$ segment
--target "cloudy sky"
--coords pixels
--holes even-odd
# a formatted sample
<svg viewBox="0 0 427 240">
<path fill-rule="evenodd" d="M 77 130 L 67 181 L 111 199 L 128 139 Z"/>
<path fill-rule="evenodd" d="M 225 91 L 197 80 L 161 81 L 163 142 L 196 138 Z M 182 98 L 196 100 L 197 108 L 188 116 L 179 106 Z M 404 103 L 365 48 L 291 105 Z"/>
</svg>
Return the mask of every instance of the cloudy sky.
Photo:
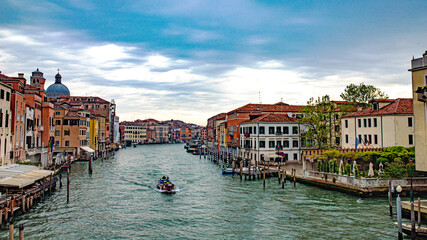
<svg viewBox="0 0 427 240">
<path fill-rule="evenodd" d="M 328 94 L 334 99 L 340 100 L 339 96 L 347 84 L 364 82 L 380 88 L 392 98 L 411 97 L 410 61 L 412 56 L 420 57 L 427 49 L 426 13 L 427 1 L 320 1 L 194 0 L 95 0 L 91 1 L 77 0 L 39 1 L 21 0 L 0 0 L 0 72 L 13 77 L 22 71 L 27 78 L 37 68 L 44 72 L 48 85 L 52 84 L 58 68 L 72 95 L 98 96 L 107 100 L 115 99 L 121 121 L 152 117 L 160 120 L 179 119 L 204 125 L 210 116 L 231 110 L 247 103 L 275 103 L 281 101 L 291 104 L 305 104 L 309 98 Z"/>
</svg>

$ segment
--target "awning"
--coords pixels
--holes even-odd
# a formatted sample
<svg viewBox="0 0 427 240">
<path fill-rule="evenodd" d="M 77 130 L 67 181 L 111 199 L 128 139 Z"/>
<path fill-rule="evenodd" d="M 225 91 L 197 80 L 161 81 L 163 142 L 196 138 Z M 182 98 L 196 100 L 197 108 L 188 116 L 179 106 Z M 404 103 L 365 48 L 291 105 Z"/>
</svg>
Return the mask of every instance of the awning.
<svg viewBox="0 0 427 240">
<path fill-rule="evenodd" d="M 14 176 L 5 178 L 1 180 L 0 181 L 0 186 L 9 187 L 15 187 L 22 188 L 32 184 L 36 181 L 48 176 L 49 176 L 55 172 L 47 170 L 42 170 L 38 169 L 40 170 L 35 170 Z"/>
<path fill-rule="evenodd" d="M 94 150 L 89 147 L 83 146 L 84 147 L 80 147 L 81 149 L 87 152 L 92 153 L 96 151 Z"/>
<path fill-rule="evenodd" d="M 270 154 L 264 155 L 264 158 L 276 158 L 280 157 L 280 156 L 274 153 L 275 154 Z"/>
</svg>

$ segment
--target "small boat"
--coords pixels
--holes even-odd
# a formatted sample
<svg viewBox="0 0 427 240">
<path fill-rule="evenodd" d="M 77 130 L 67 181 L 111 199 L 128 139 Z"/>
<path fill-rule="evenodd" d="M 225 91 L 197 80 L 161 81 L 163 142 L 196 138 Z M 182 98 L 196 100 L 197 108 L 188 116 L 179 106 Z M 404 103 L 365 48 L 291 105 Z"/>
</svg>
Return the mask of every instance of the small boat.
<svg viewBox="0 0 427 240">
<path fill-rule="evenodd" d="M 418 239 L 419 238 L 426 239 L 427 237 L 427 228 L 425 227 L 420 227 L 416 226 L 415 229 L 415 231 Z M 409 224 L 402 223 L 402 232 L 410 236 L 411 234 L 411 225 Z M 398 223 L 396 222 L 395 221 L 395 226 L 398 227 Z"/>
<path fill-rule="evenodd" d="M 170 181 L 168 177 L 163 177 L 163 178 L 157 181 L 157 189 L 164 193 L 175 193 L 176 191 L 176 186 Z"/>
<path fill-rule="evenodd" d="M 233 169 L 231 168 L 224 168 L 226 169 L 222 169 L 222 174 L 233 174 Z M 234 169 L 234 173 L 238 173 L 235 171 L 238 169 Z"/>
</svg>

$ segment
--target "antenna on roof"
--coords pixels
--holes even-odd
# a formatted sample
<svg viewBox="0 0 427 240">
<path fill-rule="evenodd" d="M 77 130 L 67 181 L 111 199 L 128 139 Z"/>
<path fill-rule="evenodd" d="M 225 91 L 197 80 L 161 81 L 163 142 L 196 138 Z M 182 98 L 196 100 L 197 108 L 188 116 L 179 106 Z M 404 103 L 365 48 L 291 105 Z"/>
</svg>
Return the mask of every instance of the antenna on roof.
<svg viewBox="0 0 427 240">
<path fill-rule="evenodd" d="M 281 98 L 280 102 L 283 102 L 283 98 Z"/>
<path fill-rule="evenodd" d="M 262 104 L 261 99 L 261 92 L 259 90 L 259 103 Z"/>
</svg>

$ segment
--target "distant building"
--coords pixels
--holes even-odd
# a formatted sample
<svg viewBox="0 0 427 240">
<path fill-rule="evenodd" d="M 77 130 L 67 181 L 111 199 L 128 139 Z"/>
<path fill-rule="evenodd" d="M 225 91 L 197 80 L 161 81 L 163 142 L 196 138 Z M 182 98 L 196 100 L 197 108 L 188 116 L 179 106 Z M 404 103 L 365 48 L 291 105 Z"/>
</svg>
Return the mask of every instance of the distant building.
<svg viewBox="0 0 427 240">
<path fill-rule="evenodd" d="M 131 124 L 127 125 L 122 125 L 123 129 L 124 127 L 123 137 L 123 141 L 137 144 L 141 144 L 146 142 L 147 132 L 147 126 L 143 125 Z"/>
<path fill-rule="evenodd" d="M 412 82 L 413 104 L 415 123 L 415 158 L 416 170 L 421 171 L 427 171 L 427 105 L 427 50 L 421 58 L 412 59 L 411 64 L 411 69 L 408 70 L 412 72 Z"/>
<path fill-rule="evenodd" d="M 394 146 L 414 147 L 414 140 L 413 103 L 412 99 L 398 98 L 400 99 L 375 99 L 371 101 L 371 108 L 365 109 L 348 114 L 341 118 L 342 132 L 342 148 L 380 148 Z"/>
<path fill-rule="evenodd" d="M 70 92 L 68 88 L 63 84 L 62 83 L 62 77 L 58 72 L 55 77 L 55 83 L 51 85 L 46 89 L 46 93 L 47 97 L 52 98 L 57 98 L 63 96 L 70 96 Z"/>
</svg>

